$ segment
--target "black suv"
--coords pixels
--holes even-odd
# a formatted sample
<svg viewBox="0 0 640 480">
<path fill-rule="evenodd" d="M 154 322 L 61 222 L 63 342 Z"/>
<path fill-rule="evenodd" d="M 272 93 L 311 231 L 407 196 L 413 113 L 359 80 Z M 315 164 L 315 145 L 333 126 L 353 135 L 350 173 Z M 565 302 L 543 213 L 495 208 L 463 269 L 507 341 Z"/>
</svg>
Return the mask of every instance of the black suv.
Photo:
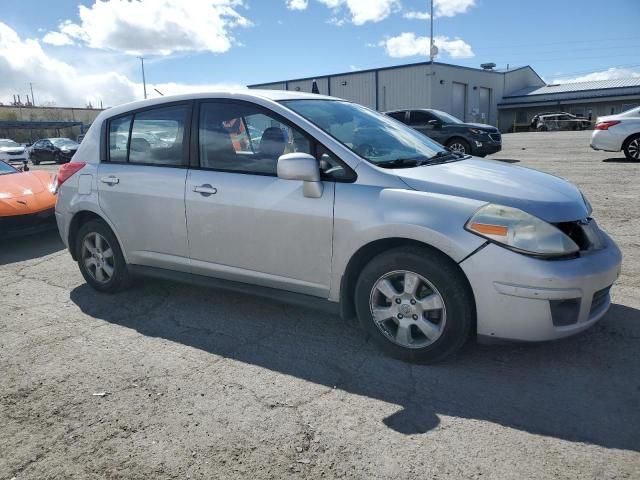
<svg viewBox="0 0 640 480">
<path fill-rule="evenodd" d="M 501 151 L 501 135 L 499 130 L 491 125 L 470 123 L 465 123 L 450 114 L 434 109 L 416 109 L 412 110 L 397 110 L 383 113 L 406 124 L 452 150 L 481 157 Z"/>
</svg>

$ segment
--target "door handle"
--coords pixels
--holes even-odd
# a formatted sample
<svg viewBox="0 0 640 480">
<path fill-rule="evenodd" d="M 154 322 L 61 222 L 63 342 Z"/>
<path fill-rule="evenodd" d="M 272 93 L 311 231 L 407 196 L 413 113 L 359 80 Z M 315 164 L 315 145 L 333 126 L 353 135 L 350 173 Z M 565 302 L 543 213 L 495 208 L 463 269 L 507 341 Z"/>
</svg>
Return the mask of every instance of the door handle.
<svg viewBox="0 0 640 480">
<path fill-rule="evenodd" d="M 111 185 L 118 184 L 120 179 L 114 176 L 109 176 L 107 177 L 103 177 L 100 179 L 102 183 L 108 184 Z"/>
<path fill-rule="evenodd" d="M 207 197 L 209 196 L 217 193 L 217 188 L 213 187 L 209 184 L 202 184 L 204 185 L 196 186 L 193 188 L 193 192 L 199 193 L 203 196 Z"/>
</svg>

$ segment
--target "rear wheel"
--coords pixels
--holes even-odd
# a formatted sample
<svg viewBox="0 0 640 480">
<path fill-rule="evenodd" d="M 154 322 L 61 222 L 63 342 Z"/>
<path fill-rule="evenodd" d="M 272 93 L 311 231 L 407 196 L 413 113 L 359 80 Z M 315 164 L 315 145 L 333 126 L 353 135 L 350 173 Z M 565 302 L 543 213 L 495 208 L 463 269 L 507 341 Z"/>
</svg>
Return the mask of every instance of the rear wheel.
<svg viewBox="0 0 640 480">
<path fill-rule="evenodd" d="M 635 161 L 640 161 L 640 135 L 636 135 L 628 140 L 625 144 L 623 150 L 625 155 L 627 159 Z"/>
<path fill-rule="evenodd" d="M 130 283 L 130 277 L 126 263 L 118 242 L 115 236 L 108 226 L 102 220 L 92 220 L 81 226 L 76 237 L 76 256 L 80 270 L 87 283 L 97 290 L 106 293 L 113 293 L 128 287 Z"/>
<path fill-rule="evenodd" d="M 471 149 L 469 144 L 466 140 L 456 138 L 449 141 L 447 144 L 448 149 L 452 151 L 464 154 L 471 154 Z"/>
<path fill-rule="evenodd" d="M 61 159 L 59 154 L 55 153 L 53 159 L 55 164 L 59 164 L 61 163 Z"/>
<path fill-rule="evenodd" d="M 393 357 L 412 362 L 429 363 L 440 361 L 456 352 L 468 338 L 475 314 L 473 297 L 465 277 L 455 264 L 441 253 L 424 249 L 409 247 L 391 250 L 376 257 L 361 272 L 355 290 L 356 309 L 359 320 L 377 344 Z"/>
</svg>

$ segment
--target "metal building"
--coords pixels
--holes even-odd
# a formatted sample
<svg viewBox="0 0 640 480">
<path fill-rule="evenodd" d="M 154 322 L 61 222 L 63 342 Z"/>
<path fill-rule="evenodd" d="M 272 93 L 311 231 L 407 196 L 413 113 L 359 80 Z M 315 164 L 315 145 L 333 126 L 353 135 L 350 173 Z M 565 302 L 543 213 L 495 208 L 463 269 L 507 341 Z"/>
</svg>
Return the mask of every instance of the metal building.
<svg viewBox="0 0 640 480">
<path fill-rule="evenodd" d="M 527 87 L 543 87 L 545 83 L 532 68 L 528 66 L 507 70 L 473 68 L 435 62 L 422 62 L 411 64 L 275 82 L 262 84 L 250 85 L 249 88 L 275 89 L 311 92 L 314 79 L 320 93 L 350 100 L 381 111 L 408 108 L 434 108 L 448 112 L 465 121 L 493 124 L 502 129 L 508 127 L 499 123 L 498 104 L 508 95 L 522 90 Z"/>
</svg>

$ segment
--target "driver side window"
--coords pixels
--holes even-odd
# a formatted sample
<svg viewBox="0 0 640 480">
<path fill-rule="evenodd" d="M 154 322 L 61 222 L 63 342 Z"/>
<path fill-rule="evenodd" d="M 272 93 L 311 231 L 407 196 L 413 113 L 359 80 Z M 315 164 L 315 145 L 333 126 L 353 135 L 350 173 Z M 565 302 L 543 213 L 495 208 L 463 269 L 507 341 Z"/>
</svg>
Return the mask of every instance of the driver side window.
<svg viewBox="0 0 640 480">
<path fill-rule="evenodd" d="M 281 155 L 295 152 L 312 153 L 312 145 L 308 138 L 295 128 L 266 113 L 257 107 L 247 104 L 224 102 L 206 102 L 201 105 L 199 123 L 200 166 L 204 168 L 245 173 L 276 176 L 277 172 L 277 160 Z"/>
</svg>

